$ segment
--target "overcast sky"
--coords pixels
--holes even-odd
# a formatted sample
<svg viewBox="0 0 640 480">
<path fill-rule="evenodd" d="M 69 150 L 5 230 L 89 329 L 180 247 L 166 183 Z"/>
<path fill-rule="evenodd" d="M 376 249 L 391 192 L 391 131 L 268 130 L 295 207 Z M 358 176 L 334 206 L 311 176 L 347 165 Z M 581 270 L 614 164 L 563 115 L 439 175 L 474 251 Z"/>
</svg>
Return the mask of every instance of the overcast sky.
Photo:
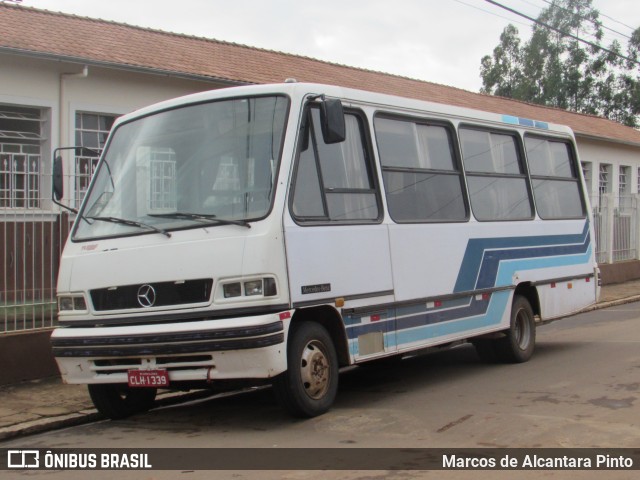
<svg viewBox="0 0 640 480">
<path fill-rule="evenodd" d="M 531 22 L 481 0 L 201 0 L 22 0 L 22 5 L 102 19 L 173 32 L 227 41 L 261 48 L 296 54 L 347 65 L 386 72 L 475 91 L 481 88 L 480 59 L 497 45 L 501 32 L 508 23 L 513 23 L 519 29 L 522 39 L 530 36 Z M 640 0 L 594 0 L 594 5 L 601 13 L 604 25 L 624 35 L 630 35 L 633 28 L 640 26 Z M 501 3 L 535 18 L 547 4 L 545 0 L 496 0 Z M 606 44 L 615 38 L 624 43 L 624 37 L 606 29 Z"/>
</svg>

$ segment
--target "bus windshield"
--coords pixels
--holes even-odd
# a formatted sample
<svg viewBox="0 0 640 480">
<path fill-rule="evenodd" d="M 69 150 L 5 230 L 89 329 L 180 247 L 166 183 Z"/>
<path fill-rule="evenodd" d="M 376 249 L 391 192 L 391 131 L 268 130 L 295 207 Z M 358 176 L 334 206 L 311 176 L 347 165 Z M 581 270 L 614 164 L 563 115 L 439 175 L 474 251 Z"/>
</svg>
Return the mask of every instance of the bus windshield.
<svg viewBox="0 0 640 480">
<path fill-rule="evenodd" d="M 142 234 L 166 234 L 173 230 L 219 225 L 249 226 L 250 221 L 263 218 L 270 212 L 289 102 L 283 95 L 232 99 L 192 105 L 164 111 L 124 123 L 116 128 L 109 142 L 75 226 L 73 240 L 79 240 Z"/>
</svg>

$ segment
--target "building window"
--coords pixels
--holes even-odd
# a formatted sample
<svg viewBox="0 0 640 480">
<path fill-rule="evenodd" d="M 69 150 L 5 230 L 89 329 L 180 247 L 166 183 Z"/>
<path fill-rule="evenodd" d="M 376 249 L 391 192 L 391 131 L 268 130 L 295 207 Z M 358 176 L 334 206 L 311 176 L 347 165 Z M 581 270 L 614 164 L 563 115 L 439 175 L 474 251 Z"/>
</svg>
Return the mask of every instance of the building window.
<svg viewBox="0 0 640 480">
<path fill-rule="evenodd" d="M 611 192 L 610 177 L 611 165 L 607 164 L 600 164 L 599 169 L 599 184 L 598 191 L 600 196 Z"/>
<path fill-rule="evenodd" d="M 87 189 L 96 167 L 99 157 L 106 142 L 107 137 L 117 116 L 108 114 L 104 114 L 83 112 L 76 112 L 75 139 L 75 145 L 85 148 L 78 150 L 75 159 L 75 168 L 74 172 L 76 199 L 76 208 L 78 208 L 83 199 L 86 194 Z"/>
<path fill-rule="evenodd" d="M 619 170 L 619 195 L 628 195 L 630 192 L 630 167 L 626 166 L 621 166 Z"/>
<path fill-rule="evenodd" d="M 631 190 L 631 168 L 628 166 L 619 166 L 619 182 L 618 186 L 619 202 L 619 208 L 624 209 L 631 207 L 631 200 L 630 196 Z"/>
<path fill-rule="evenodd" d="M 588 192 L 588 195 L 591 195 L 592 171 L 592 163 L 590 162 L 581 162 L 582 170 L 585 183 L 587 192 Z"/>
<path fill-rule="evenodd" d="M 0 208 L 41 209 L 42 195 L 41 189 L 42 183 L 42 152 L 44 115 L 42 109 L 3 105 L 0 105 Z"/>
</svg>

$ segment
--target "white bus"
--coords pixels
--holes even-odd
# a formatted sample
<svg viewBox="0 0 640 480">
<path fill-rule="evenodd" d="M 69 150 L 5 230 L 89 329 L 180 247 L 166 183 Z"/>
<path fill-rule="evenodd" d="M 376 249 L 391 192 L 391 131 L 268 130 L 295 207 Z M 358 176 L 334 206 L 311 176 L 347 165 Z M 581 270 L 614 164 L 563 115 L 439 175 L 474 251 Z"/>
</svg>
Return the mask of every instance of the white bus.
<svg viewBox="0 0 640 480">
<path fill-rule="evenodd" d="M 293 83 L 222 89 L 171 100 L 124 116 L 116 121 L 63 253 L 58 281 L 59 327 L 52 334 L 53 352 L 65 383 L 86 384 L 97 410 L 117 419 L 152 407 L 157 388 L 180 389 L 216 387 L 230 380 L 272 384 L 279 401 L 295 416 L 310 417 L 325 413 L 335 400 L 340 368 L 437 346 L 450 346 L 469 341 L 482 357 L 517 363 L 527 361 L 534 352 L 536 325 L 571 314 L 595 302 L 599 291 L 593 227 L 573 135 L 569 128 L 527 119 L 336 87 Z M 53 180 L 56 198 L 62 198 L 62 175 Z M 60 158 L 54 168 L 61 173 Z"/>
</svg>

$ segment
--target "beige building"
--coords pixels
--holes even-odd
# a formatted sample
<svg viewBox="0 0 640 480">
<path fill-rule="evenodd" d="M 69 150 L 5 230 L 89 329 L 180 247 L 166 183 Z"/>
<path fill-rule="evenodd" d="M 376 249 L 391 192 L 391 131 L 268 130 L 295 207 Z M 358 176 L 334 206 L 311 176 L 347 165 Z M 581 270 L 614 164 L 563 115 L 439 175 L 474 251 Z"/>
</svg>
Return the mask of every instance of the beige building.
<svg viewBox="0 0 640 480">
<path fill-rule="evenodd" d="M 0 225 L 0 335 L 13 332 L 44 332 L 55 323 L 55 281 L 58 255 L 68 231 L 69 219 L 51 202 L 50 179 L 52 153 L 55 148 L 76 145 L 89 148 L 72 157 L 67 151 L 68 195 L 75 207 L 80 203 L 107 134 L 115 117 L 150 103 L 193 92 L 236 85 L 281 82 L 287 78 L 352 87 L 568 125 L 574 129 L 585 176 L 595 210 L 599 262 L 606 263 L 640 258 L 637 195 L 640 191 L 640 131 L 600 118 L 474 93 L 450 87 L 267 50 L 0 3 Z"/>
</svg>

